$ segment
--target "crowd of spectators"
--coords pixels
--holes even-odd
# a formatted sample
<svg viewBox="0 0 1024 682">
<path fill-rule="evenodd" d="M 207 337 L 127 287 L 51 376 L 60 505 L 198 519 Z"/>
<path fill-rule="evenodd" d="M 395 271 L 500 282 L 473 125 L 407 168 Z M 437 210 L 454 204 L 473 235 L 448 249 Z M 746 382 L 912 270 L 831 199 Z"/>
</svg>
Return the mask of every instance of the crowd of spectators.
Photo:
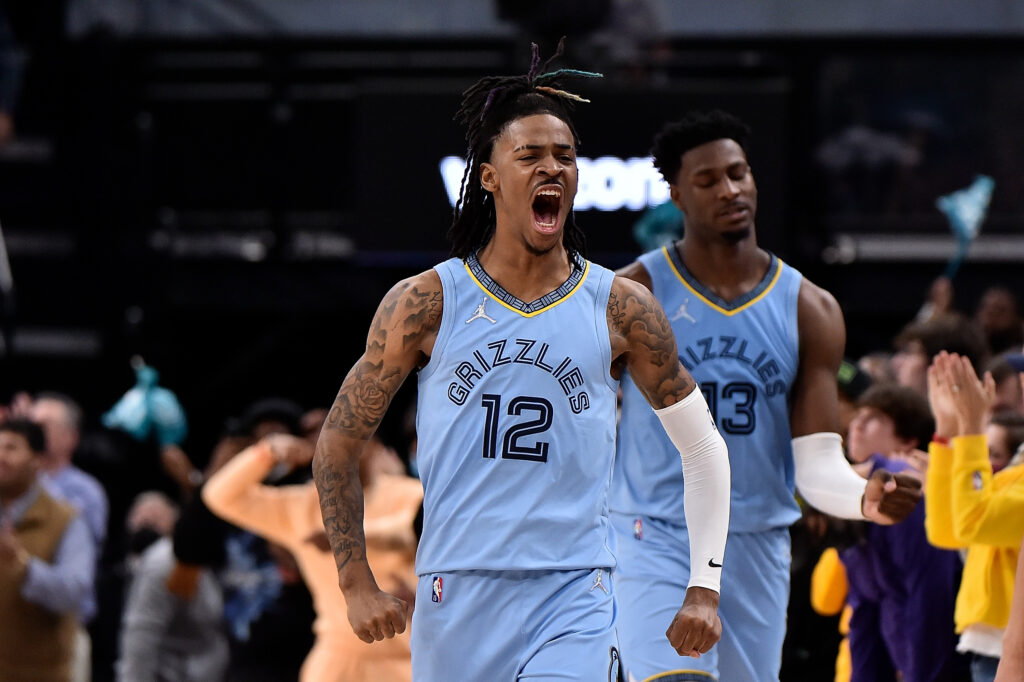
<svg viewBox="0 0 1024 682">
<path fill-rule="evenodd" d="M 992 682 L 1002 658 L 1022 635 L 1008 630 L 1019 549 L 1024 538 L 1024 441 L 1024 326 L 1015 297 L 1004 287 L 992 287 L 983 294 L 972 316 L 953 311 L 951 283 L 942 280 L 932 287 L 922 312 L 895 337 L 892 350 L 873 352 L 840 368 L 839 385 L 844 404 L 845 443 L 851 464 L 865 474 L 878 467 L 913 473 L 924 482 L 924 501 L 904 523 L 889 527 L 824 519 L 810 509 L 797 527 L 818 527 L 817 564 L 810 579 L 811 604 L 820 615 L 842 615 L 838 625 L 845 638 L 836 652 L 833 679 L 838 681 Z M 1005 665 L 1019 665 L 1010 655 Z"/>
<path fill-rule="evenodd" d="M 107 416 L 103 429 L 67 394 L 17 394 L 0 412 L 0 606 L 14 617 L 0 621 L 0 678 L 7 680 L 408 680 L 408 636 L 369 646 L 355 640 L 347 621 L 308 466 L 326 410 L 306 409 L 283 397 L 259 400 L 232 420 L 206 457 L 182 449 L 183 429 L 143 410 L 132 422 Z M 838 375 L 848 458 L 864 477 L 879 468 L 917 475 L 925 484 L 924 502 L 904 523 L 886 527 L 828 519 L 810 509 L 793 531 L 794 570 L 807 576 L 794 582 L 783 679 L 808 679 L 809 657 L 833 679 L 917 682 L 992 681 L 1000 661 L 1017 666 L 1008 643 L 1022 641 L 1020 607 L 1010 614 L 1024 523 L 1024 352 L 1020 344 L 1024 323 L 1008 290 L 987 291 L 974 316 L 961 315 L 939 301 L 898 333 L 893 346 L 844 363 Z M 411 600 L 414 586 L 415 519 L 422 494 L 412 453 L 402 455 L 376 440 L 362 462 L 368 555 L 388 589 Z M 90 450 L 129 449 L 123 468 L 79 466 Z M 799 601 L 840 620 L 842 634 L 812 625 Z M 791 653 L 804 647 L 802 665 Z"/>
<path fill-rule="evenodd" d="M 259 399 L 236 417 L 226 418 L 225 430 L 206 458 L 185 452 L 180 438 L 165 438 L 170 431 L 183 438 L 185 431 L 148 412 L 144 396 L 130 396 L 134 414 L 111 410 L 101 426 L 84 416 L 74 398 L 53 392 L 18 394 L 0 412 L 0 606 L 18 619 L 1 619 L 0 680 L 212 681 L 217 680 L 410 680 L 408 637 L 371 648 L 357 641 L 349 628 L 311 477 L 310 458 L 326 409 L 305 409 L 285 398 Z M 423 491 L 417 479 L 407 475 L 407 458 L 376 440 L 361 468 L 366 494 L 368 551 L 395 593 L 411 599 L 414 592 L 415 521 Z M 98 478 L 75 465 L 82 460 L 91 465 Z"/>
</svg>

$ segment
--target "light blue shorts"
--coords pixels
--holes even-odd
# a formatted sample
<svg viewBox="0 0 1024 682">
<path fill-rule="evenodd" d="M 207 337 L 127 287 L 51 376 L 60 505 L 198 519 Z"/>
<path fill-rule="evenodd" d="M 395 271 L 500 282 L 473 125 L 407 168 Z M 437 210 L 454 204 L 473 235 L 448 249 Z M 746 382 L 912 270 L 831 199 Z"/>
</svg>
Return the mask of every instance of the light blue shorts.
<svg viewBox="0 0 1024 682">
<path fill-rule="evenodd" d="M 764 682 L 778 679 L 786 624 L 790 569 L 790 536 L 787 528 L 756 533 L 730 533 L 726 547 L 719 614 L 724 628 L 721 642 L 699 658 L 681 657 L 669 643 L 665 633 L 681 605 L 689 577 L 689 553 L 687 528 L 648 517 L 611 514 L 613 547 L 618 563 L 615 574 L 619 613 L 618 630 L 624 667 L 637 682 L 653 678 L 658 682 L 702 681 L 717 679 L 729 682 Z"/>
<path fill-rule="evenodd" d="M 575 571 L 465 571 L 423 575 L 419 577 L 411 636 L 413 679 L 417 682 L 516 682 L 521 680 L 571 682 L 616 682 L 619 672 L 618 645 L 615 633 L 616 609 L 611 577 L 607 568 Z"/>
</svg>

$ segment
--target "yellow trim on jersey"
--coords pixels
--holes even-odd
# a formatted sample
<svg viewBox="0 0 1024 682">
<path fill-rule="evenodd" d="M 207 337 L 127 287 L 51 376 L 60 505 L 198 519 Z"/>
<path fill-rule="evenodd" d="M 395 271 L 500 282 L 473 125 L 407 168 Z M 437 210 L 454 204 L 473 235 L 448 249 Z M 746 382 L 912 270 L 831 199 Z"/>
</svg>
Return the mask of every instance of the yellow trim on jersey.
<svg viewBox="0 0 1024 682">
<path fill-rule="evenodd" d="M 641 682 L 650 682 L 670 676 L 685 674 L 706 676 L 710 680 L 715 680 L 716 678 L 711 674 L 705 671 L 689 669 L 681 669 L 659 673 L 646 678 Z"/>
<path fill-rule="evenodd" d="M 480 282 L 464 260 L 464 266 L 470 278 L 489 296 L 500 305 L 524 317 L 529 318 L 533 317 L 551 309 L 569 299 L 572 295 L 576 293 L 586 280 L 589 273 L 590 261 L 584 260 L 586 265 L 583 273 L 579 281 L 575 287 L 562 297 L 556 301 L 534 312 L 526 313 L 511 306 L 497 297 Z"/>
<path fill-rule="evenodd" d="M 737 308 L 731 310 L 723 308 L 709 299 L 690 285 L 676 267 L 668 251 L 667 247 L 662 247 L 663 253 L 672 270 L 682 284 L 707 305 L 727 316 L 732 316 L 748 308 L 756 303 L 769 293 L 776 283 L 782 271 L 783 262 L 777 258 L 778 264 L 775 275 L 762 292 L 752 299 Z"/>
</svg>

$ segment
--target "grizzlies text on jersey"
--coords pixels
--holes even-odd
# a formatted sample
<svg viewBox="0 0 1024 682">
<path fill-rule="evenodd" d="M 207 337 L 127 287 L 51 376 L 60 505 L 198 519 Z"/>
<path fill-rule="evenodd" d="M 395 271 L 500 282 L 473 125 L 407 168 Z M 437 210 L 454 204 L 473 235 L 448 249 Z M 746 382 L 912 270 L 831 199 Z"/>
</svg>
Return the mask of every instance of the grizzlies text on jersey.
<svg viewBox="0 0 1024 682">
<path fill-rule="evenodd" d="M 704 288 L 684 267 L 675 248 L 646 253 L 639 259 L 651 277 L 653 292 L 661 303 L 673 327 L 679 350 L 679 359 L 696 380 L 728 446 L 732 475 L 730 532 L 751 532 L 790 526 L 800 515 L 794 496 L 794 470 L 789 423 L 789 395 L 798 367 L 797 301 L 802 275 L 773 256 L 766 275 L 756 287 L 736 301 L 726 303 Z M 623 400 L 618 449 L 609 505 L 614 512 L 651 516 L 684 525 L 682 474 L 676 449 L 661 429 L 655 414 L 627 374 L 622 377 Z"/>
<path fill-rule="evenodd" d="M 417 553 L 417 574 L 477 570 L 567 570 L 614 566 L 608 546 L 607 495 L 615 446 L 616 381 L 610 376 L 611 352 L 606 313 L 613 272 L 577 257 L 569 279 L 555 291 L 530 304 L 513 297 L 486 274 L 474 255 L 464 260 L 452 259 L 435 266 L 443 284 L 443 316 L 431 359 L 419 374 L 417 423 L 419 468 L 424 488 L 424 529 Z"/>
</svg>

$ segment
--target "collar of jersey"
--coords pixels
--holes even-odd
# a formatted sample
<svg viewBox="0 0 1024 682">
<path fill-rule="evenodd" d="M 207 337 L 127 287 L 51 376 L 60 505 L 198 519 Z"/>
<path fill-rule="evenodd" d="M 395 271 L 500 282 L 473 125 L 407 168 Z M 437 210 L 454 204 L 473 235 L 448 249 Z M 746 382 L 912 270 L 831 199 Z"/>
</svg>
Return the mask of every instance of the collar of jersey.
<svg viewBox="0 0 1024 682">
<path fill-rule="evenodd" d="M 487 274 L 474 253 L 465 259 L 464 264 L 469 275 L 478 286 L 500 305 L 525 317 L 533 317 L 565 301 L 575 293 L 585 280 L 589 271 L 589 263 L 578 253 L 574 254 L 571 273 L 566 281 L 556 289 L 536 300 L 528 303 L 519 299 L 508 292 Z"/>
<path fill-rule="evenodd" d="M 726 302 L 703 285 L 690 273 L 683 263 L 676 248 L 667 247 L 662 247 L 663 253 L 671 268 L 682 284 L 708 305 L 726 316 L 732 316 L 751 306 L 768 294 L 778 280 L 781 270 L 782 261 L 770 253 L 771 261 L 768 270 L 760 282 L 750 291 L 730 302 Z"/>
</svg>

